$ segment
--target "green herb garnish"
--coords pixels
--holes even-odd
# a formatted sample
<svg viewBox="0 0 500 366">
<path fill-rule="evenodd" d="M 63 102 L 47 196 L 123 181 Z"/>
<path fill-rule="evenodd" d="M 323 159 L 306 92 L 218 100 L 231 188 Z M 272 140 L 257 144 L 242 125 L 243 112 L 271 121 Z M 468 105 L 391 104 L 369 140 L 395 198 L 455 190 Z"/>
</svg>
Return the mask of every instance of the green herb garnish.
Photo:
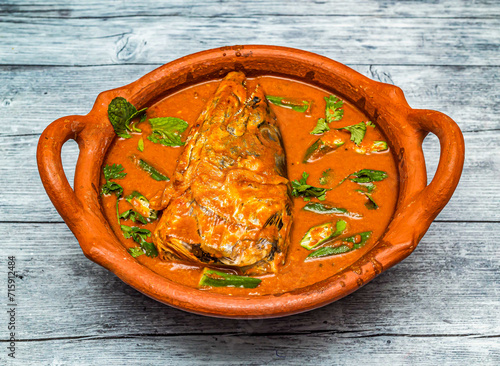
<svg viewBox="0 0 500 366">
<path fill-rule="evenodd" d="M 157 181 L 169 181 L 169 178 L 165 175 L 161 173 L 154 167 L 150 164 L 142 159 L 134 159 L 138 167 L 145 171 L 145 172 L 149 173 L 150 177 Z"/>
<path fill-rule="evenodd" d="M 317 258 L 325 257 L 335 255 L 346 253 L 360 248 L 364 246 L 370 237 L 372 233 L 373 232 L 369 231 L 356 234 L 351 236 L 340 240 L 343 242 L 348 242 L 354 244 L 351 246 L 345 244 L 335 247 L 323 247 L 311 253 L 306 257 L 306 261 Z"/>
<path fill-rule="evenodd" d="M 331 204 L 312 202 L 308 202 L 302 209 L 305 211 L 307 211 L 319 214 L 348 214 L 348 210 L 344 208 L 341 208 L 330 205 Z"/>
<path fill-rule="evenodd" d="M 315 127 L 310 133 L 311 134 L 322 134 L 330 130 L 330 128 L 328 125 L 328 124 L 324 118 L 319 118 Z"/>
<path fill-rule="evenodd" d="M 148 222 L 145 217 L 144 217 L 132 209 L 130 209 L 126 211 L 119 215 L 119 219 L 123 219 L 125 220 L 129 219 L 134 222 L 138 222 L 137 221 L 143 224 L 147 224 Z"/>
<path fill-rule="evenodd" d="M 371 194 L 362 190 L 356 190 L 356 191 L 361 193 L 367 197 L 368 199 L 369 200 L 365 203 L 365 207 L 370 210 L 378 209 L 379 207 L 375 201 L 373 199 Z"/>
<path fill-rule="evenodd" d="M 250 288 L 255 288 L 263 281 L 260 279 L 251 277 L 235 275 L 210 269 L 209 268 L 205 268 L 202 273 L 202 276 L 199 283 L 198 287 L 227 287 Z"/>
<path fill-rule="evenodd" d="M 153 132 L 147 138 L 154 143 L 159 143 L 165 146 L 182 146 L 186 143 L 181 140 L 181 134 L 186 130 L 188 126 L 187 122 L 179 118 L 171 117 L 163 117 L 159 118 L 152 118 L 148 120 L 151 124 Z"/>
<path fill-rule="evenodd" d="M 333 95 L 331 95 L 323 98 L 326 102 L 326 106 L 325 111 L 326 122 L 330 123 L 334 121 L 338 121 L 342 119 L 344 113 L 343 106 L 343 101 L 337 97 Z"/>
<path fill-rule="evenodd" d="M 131 136 L 128 131 L 133 131 L 140 132 L 141 130 L 137 129 L 134 123 L 133 127 L 129 126 L 130 122 L 135 118 L 140 116 L 145 112 L 147 108 L 139 110 L 124 98 L 122 97 L 117 97 L 112 100 L 108 106 L 108 117 L 114 129 L 116 134 L 120 137 L 125 138 L 130 138 Z"/>
<path fill-rule="evenodd" d="M 128 252 L 132 255 L 131 256 L 135 258 L 140 256 L 144 254 L 146 254 L 145 253 L 142 248 L 143 247 L 130 247 L 132 248 L 128 248 Z"/>
<path fill-rule="evenodd" d="M 281 107 L 290 108 L 295 111 L 303 113 L 307 111 L 311 104 L 311 102 L 304 100 L 297 100 L 293 98 L 287 98 L 276 96 L 266 95 L 266 99 L 273 104 L 274 104 Z"/>
<path fill-rule="evenodd" d="M 326 193 L 328 189 L 311 186 L 306 183 L 309 173 L 303 172 L 301 180 L 295 180 L 291 182 L 292 188 L 292 196 L 297 197 L 303 197 L 304 201 L 309 201 L 313 198 L 317 198 L 318 200 L 323 201 L 326 199 Z"/>
<path fill-rule="evenodd" d="M 366 183 L 380 181 L 384 180 L 388 177 L 387 173 L 383 171 L 367 169 L 363 169 L 349 175 L 340 182 L 339 185 L 343 183 L 344 181 L 348 179 L 356 183 Z"/>
<path fill-rule="evenodd" d="M 144 254 L 149 257 L 155 257 L 159 254 L 157 250 L 153 243 L 147 242 L 146 239 L 151 236 L 151 231 L 149 230 L 137 227 L 132 227 L 124 225 L 120 225 L 124 236 L 126 239 L 131 238 L 137 243 L 139 244 Z M 138 256 L 138 249 L 134 249 L 134 255 L 129 249 L 129 253 L 133 256 Z"/>
<path fill-rule="evenodd" d="M 351 141 L 352 141 L 357 145 L 359 145 L 362 141 L 366 133 L 366 126 L 365 122 L 360 122 L 360 123 L 353 125 L 347 126 L 340 129 L 345 130 L 350 131 L 351 135 Z"/>
<path fill-rule="evenodd" d="M 113 193 L 119 198 L 123 192 L 122 186 L 115 182 L 112 182 L 111 179 L 123 179 L 126 175 L 126 173 L 123 173 L 124 167 L 120 164 L 115 164 L 111 165 L 106 165 L 103 169 L 104 176 L 107 182 L 101 187 L 101 194 L 106 195 Z"/>
<path fill-rule="evenodd" d="M 144 141 L 142 137 L 141 137 L 138 142 L 138 144 L 137 149 L 141 152 L 145 151 L 144 150 Z"/>
</svg>

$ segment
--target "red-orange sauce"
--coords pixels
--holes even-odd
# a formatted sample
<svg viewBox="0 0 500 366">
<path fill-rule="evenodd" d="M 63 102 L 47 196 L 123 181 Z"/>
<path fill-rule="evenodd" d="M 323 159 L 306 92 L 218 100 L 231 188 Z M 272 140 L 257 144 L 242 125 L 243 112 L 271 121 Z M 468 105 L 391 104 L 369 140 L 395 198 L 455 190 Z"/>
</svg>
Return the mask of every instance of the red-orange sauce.
<svg viewBox="0 0 500 366">
<path fill-rule="evenodd" d="M 210 291 L 232 295 L 257 295 L 284 292 L 310 285 L 334 275 L 351 264 L 372 248 L 386 229 L 394 212 L 398 194 L 398 175 L 396 165 L 390 150 L 366 154 L 356 153 L 354 144 L 351 140 L 343 146 L 319 160 L 306 164 L 302 162 L 305 151 L 319 137 L 310 134 L 318 119 L 325 117 L 325 102 L 323 98 L 331 93 L 307 84 L 275 77 L 264 76 L 257 78 L 267 95 L 272 95 L 313 101 L 312 108 L 304 113 L 270 104 L 277 117 L 283 138 L 287 158 L 288 176 L 290 180 L 299 180 L 304 171 L 310 174 L 307 183 L 317 187 L 333 188 L 327 192 L 326 201 L 363 216 L 355 217 L 324 215 L 301 210 L 306 203 L 302 198 L 294 198 L 293 219 L 290 245 L 285 264 L 278 273 L 260 276 L 263 282 L 255 289 L 223 287 L 207 289 Z M 147 139 L 151 132 L 150 124 L 146 122 L 138 124 L 143 133 L 136 133 L 129 139 L 116 138 L 108 152 L 103 165 L 122 164 L 126 178 L 115 181 L 124 187 L 124 197 L 135 190 L 150 198 L 163 189 L 166 183 L 156 181 L 135 165 L 130 156 L 135 155 L 153 163 L 169 176 L 173 173 L 182 147 L 168 147 L 153 143 Z M 311 227 L 328 222 L 336 222 L 340 218 L 348 223 L 347 233 L 343 237 L 366 231 L 373 232 L 365 247 L 344 254 L 308 261 L 303 260 L 312 252 L 300 246 L 300 240 Z M 212 81 L 184 89 L 163 99 L 147 110 L 147 117 L 179 117 L 192 125 L 217 87 L 219 81 Z M 184 262 L 164 261 L 142 255 L 136 260 L 170 280 L 192 287 L 197 287 L 203 267 L 192 263 Z M 356 190 L 360 186 L 348 180 L 338 185 L 343 178 L 361 169 L 373 169 L 385 171 L 388 175 L 387 179 L 375 183 L 377 187 L 372 196 L 379 206 L 377 210 L 369 210 L 365 205 L 367 198 Z M 116 235 L 126 248 L 138 246 L 133 240 L 124 238 L 117 221 L 115 208 L 116 196 L 101 196 L 104 213 Z M 338 128 L 369 120 L 364 114 L 344 100 L 344 117 L 339 121 L 331 123 L 330 127 Z M 368 127 L 362 146 L 370 146 L 373 141 L 387 141 L 378 128 Z M 327 168 L 334 174 L 327 186 L 319 185 L 319 179 Z M 153 231 L 158 220 L 146 225 L 135 224 L 124 220 L 121 224 L 143 227 Z M 119 211 L 123 212 L 133 207 L 122 198 L 119 203 Z M 141 136 L 144 142 L 144 152 L 138 151 L 137 146 Z M 101 176 L 101 185 L 106 181 Z"/>
</svg>

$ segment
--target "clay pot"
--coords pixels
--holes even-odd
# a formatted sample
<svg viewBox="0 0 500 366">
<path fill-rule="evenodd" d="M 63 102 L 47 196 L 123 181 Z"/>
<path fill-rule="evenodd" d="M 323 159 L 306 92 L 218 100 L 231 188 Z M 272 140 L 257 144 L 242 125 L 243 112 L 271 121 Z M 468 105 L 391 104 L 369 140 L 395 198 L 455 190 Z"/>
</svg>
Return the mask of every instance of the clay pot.
<svg viewBox="0 0 500 366">
<path fill-rule="evenodd" d="M 413 251 L 433 220 L 449 200 L 460 178 L 464 159 L 464 141 L 460 130 L 454 121 L 440 112 L 410 108 L 398 87 L 374 81 L 339 63 L 318 55 L 294 49 L 270 46 L 234 46 L 206 51 L 187 56 L 162 66 L 127 86 L 101 93 L 90 113 L 84 116 L 67 116 L 54 121 L 41 135 L 37 152 L 38 166 L 43 184 L 54 205 L 78 240 L 85 256 L 114 273 L 125 282 L 148 296 L 171 306 L 204 315 L 239 318 L 264 318 L 284 316 L 316 308 L 337 300 L 353 292 L 407 256 Z M 190 288 L 171 281 L 143 266 L 126 252 L 103 216 L 99 198 L 99 177 L 104 157 L 115 135 L 106 115 L 109 101 L 118 96 L 124 97 L 139 109 L 153 104 L 172 92 L 200 82 L 221 78 L 233 70 L 244 71 L 247 76 L 276 75 L 298 80 L 329 90 L 354 104 L 382 129 L 389 141 L 398 165 L 400 180 L 399 198 L 395 214 L 385 233 L 374 248 L 342 272 L 313 285 L 280 295 L 250 296 L 228 296 Z M 424 158 L 421 145 L 429 131 L 439 138 L 441 150 L 439 165 L 432 181 L 428 186 Z M 73 190 L 66 179 L 61 162 L 61 147 L 69 139 L 76 140 L 80 149 Z"/>
</svg>

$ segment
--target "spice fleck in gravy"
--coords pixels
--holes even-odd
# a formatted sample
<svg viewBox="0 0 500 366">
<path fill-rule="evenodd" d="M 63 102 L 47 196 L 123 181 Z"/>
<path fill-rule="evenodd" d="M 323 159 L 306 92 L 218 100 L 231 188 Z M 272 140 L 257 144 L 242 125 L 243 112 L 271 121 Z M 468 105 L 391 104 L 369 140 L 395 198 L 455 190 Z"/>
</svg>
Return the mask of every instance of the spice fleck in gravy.
<svg viewBox="0 0 500 366">
<path fill-rule="evenodd" d="M 307 185 L 327 189 L 324 201 L 313 198 L 306 202 L 303 196 L 293 197 L 292 217 L 293 221 L 290 232 L 290 240 L 284 263 L 277 271 L 253 276 L 263 280 L 256 288 L 220 287 L 204 287 L 199 290 L 232 295 L 251 295 L 278 294 L 307 286 L 323 280 L 336 274 L 354 262 L 372 248 L 385 231 L 394 212 L 398 194 L 398 173 L 390 148 L 379 151 L 370 148 L 379 141 L 388 141 L 378 127 L 369 123 L 361 143 L 357 144 L 350 140 L 351 131 L 335 129 L 370 121 L 367 117 L 347 101 L 343 101 L 343 115 L 340 120 L 329 123 L 330 131 L 317 135 L 311 134 L 320 119 L 325 117 L 325 98 L 331 94 L 316 87 L 296 81 L 270 76 L 263 76 L 246 81 L 251 84 L 258 83 L 267 96 L 280 96 L 285 101 L 313 101 L 306 111 L 302 112 L 271 103 L 268 105 L 276 116 L 286 155 L 287 174 L 290 181 L 300 181 L 304 172 L 308 172 Z M 190 125 L 181 135 L 182 142 L 219 86 L 220 81 L 212 81 L 186 88 L 166 97 L 146 110 L 146 121 L 136 124 L 143 132 L 131 133 L 131 138 L 116 138 L 109 149 L 103 165 L 122 164 L 125 178 L 113 180 L 124 188 L 118 203 L 118 211 L 122 213 L 134 207 L 124 198 L 136 190 L 150 200 L 164 190 L 167 182 L 152 179 L 149 173 L 138 167 L 136 159 L 144 159 L 169 178 L 173 177 L 179 157 L 185 146 L 164 146 L 146 139 L 153 131 L 148 120 L 157 117 L 178 117 Z M 340 236 L 323 245 L 327 245 L 359 233 L 372 232 L 364 245 L 356 249 L 351 246 L 361 241 L 359 235 L 351 242 L 349 252 L 309 260 L 305 260 L 315 249 L 322 248 L 322 243 L 310 251 L 301 245 L 304 235 L 313 227 L 327 223 L 334 223 L 343 219 L 347 226 Z M 198 288 L 202 271 L 207 265 L 187 261 L 140 255 L 136 259 L 143 265 L 164 277 L 187 286 Z M 101 195 L 104 214 L 116 235 L 125 248 L 138 247 L 138 243 L 131 238 L 126 239 L 118 223 L 116 209 L 117 198 L 115 194 Z M 304 163 L 304 157 L 307 149 L 320 138 L 333 140 L 338 137 L 344 138 L 344 144 L 320 158 Z M 368 194 L 367 184 L 361 184 L 351 179 L 343 179 L 363 169 L 386 172 L 386 178 L 370 183 L 376 186 Z M 327 204 L 346 209 L 350 214 L 323 214 L 302 210 L 308 202 Z M 135 226 L 146 229 L 153 233 L 160 219 L 144 224 L 121 219 L 121 225 Z M 210 265 L 210 268 L 224 272 L 238 274 L 234 268 Z M 142 138 L 143 151 L 137 149 Z M 101 185 L 107 182 L 102 174 Z"/>
</svg>

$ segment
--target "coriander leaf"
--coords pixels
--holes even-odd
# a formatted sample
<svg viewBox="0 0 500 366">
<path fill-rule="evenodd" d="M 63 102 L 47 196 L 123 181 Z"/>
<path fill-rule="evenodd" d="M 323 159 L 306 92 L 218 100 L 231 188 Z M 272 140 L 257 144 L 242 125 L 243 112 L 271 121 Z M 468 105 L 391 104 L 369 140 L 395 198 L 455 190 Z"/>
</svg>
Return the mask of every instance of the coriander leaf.
<svg viewBox="0 0 500 366">
<path fill-rule="evenodd" d="M 148 136 L 148 139 L 154 143 L 159 143 L 165 146 L 183 146 L 185 143 L 181 139 L 180 134 L 184 132 L 188 127 L 188 123 L 180 118 L 170 117 L 163 117 L 161 118 L 155 118 L 149 119 L 153 130 L 152 134 Z"/>
<path fill-rule="evenodd" d="M 324 118 L 319 118 L 315 127 L 310 133 L 311 134 L 322 134 L 330 130 L 330 129 L 327 123 Z"/>
<path fill-rule="evenodd" d="M 147 257 L 154 257 L 158 256 L 158 252 L 154 244 L 146 241 L 144 241 L 141 243 L 141 247 L 144 251 Z"/>
<path fill-rule="evenodd" d="M 151 231 L 146 229 L 142 229 L 137 227 L 130 227 L 125 225 L 121 225 L 121 227 L 123 234 L 126 239 L 131 238 L 140 245 L 145 254 L 150 257 L 156 257 L 158 254 L 157 250 L 153 243 L 147 242 L 146 239 L 151 236 Z"/>
<path fill-rule="evenodd" d="M 127 130 L 132 130 L 129 126 L 130 121 L 144 112 L 147 108 L 144 108 L 139 111 L 130 103 L 126 99 L 122 97 L 117 97 L 112 100 L 108 106 L 108 117 L 117 135 L 124 138 L 130 138 L 131 136 Z"/>
<path fill-rule="evenodd" d="M 363 121 L 355 125 L 352 125 L 341 128 L 341 129 L 349 131 L 351 134 L 351 141 L 352 141 L 357 145 L 359 145 L 362 141 L 365 135 L 366 131 L 366 125 Z"/>
<path fill-rule="evenodd" d="M 106 165 L 103 169 L 104 176 L 106 180 L 115 179 L 123 179 L 126 175 L 128 173 L 123 173 L 124 167 L 120 164 L 115 164 L 111 165 Z"/>
<path fill-rule="evenodd" d="M 266 95 L 266 99 L 273 104 L 286 108 L 290 108 L 295 111 L 303 113 L 307 111 L 311 104 L 310 101 L 303 100 L 299 100 L 292 98 L 287 98 L 276 96 Z"/>
<path fill-rule="evenodd" d="M 291 182 L 292 188 L 292 196 L 297 197 L 303 197 L 304 201 L 309 201 L 313 198 L 317 198 L 318 200 L 323 201 L 326 199 L 326 193 L 328 189 L 316 187 L 311 186 L 306 183 L 309 174 L 304 171 L 301 180 L 295 180 Z"/>
<path fill-rule="evenodd" d="M 128 252 L 132 255 L 131 256 L 135 258 L 140 256 L 144 254 L 145 254 L 141 247 L 130 247 L 132 248 L 128 248 Z"/>
<path fill-rule="evenodd" d="M 123 192 L 123 190 L 122 186 L 115 182 L 109 181 L 107 181 L 101 188 L 101 193 L 104 195 L 108 195 L 112 193 L 115 193 L 117 197 L 121 196 Z"/>
<path fill-rule="evenodd" d="M 367 121 L 366 123 L 366 127 L 367 126 L 375 128 L 376 126 L 373 122 L 369 121 Z"/>
<path fill-rule="evenodd" d="M 331 95 L 323 98 L 326 102 L 325 114 L 327 123 L 331 123 L 333 121 L 338 121 L 342 119 L 344 112 L 343 108 L 343 104 L 344 102 L 337 97 L 333 95 Z"/>
<path fill-rule="evenodd" d="M 106 165 L 103 169 L 104 176 L 107 182 L 102 186 L 101 191 L 102 195 L 108 195 L 114 192 L 119 198 L 123 192 L 122 186 L 117 183 L 110 181 L 112 179 L 123 179 L 126 175 L 126 173 L 123 173 L 124 167 L 120 164 L 115 164 L 111 165 Z"/>
</svg>

